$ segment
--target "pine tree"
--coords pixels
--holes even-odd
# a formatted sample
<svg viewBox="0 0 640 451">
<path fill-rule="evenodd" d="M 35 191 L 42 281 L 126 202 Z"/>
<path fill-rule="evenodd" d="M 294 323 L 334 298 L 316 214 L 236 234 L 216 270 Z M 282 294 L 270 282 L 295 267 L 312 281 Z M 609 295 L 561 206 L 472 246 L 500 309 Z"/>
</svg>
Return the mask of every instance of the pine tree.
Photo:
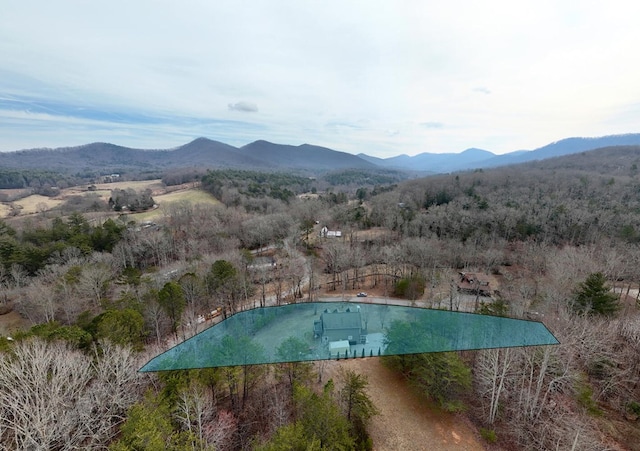
<svg viewBox="0 0 640 451">
<path fill-rule="evenodd" d="M 596 314 L 610 316 L 614 314 L 620 307 L 618 301 L 618 296 L 611 292 L 607 284 L 606 277 L 600 272 L 590 274 L 584 282 L 580 284 L 574 294 L 573 303 L 574 310 L 578 313 Z"/>
</svg>

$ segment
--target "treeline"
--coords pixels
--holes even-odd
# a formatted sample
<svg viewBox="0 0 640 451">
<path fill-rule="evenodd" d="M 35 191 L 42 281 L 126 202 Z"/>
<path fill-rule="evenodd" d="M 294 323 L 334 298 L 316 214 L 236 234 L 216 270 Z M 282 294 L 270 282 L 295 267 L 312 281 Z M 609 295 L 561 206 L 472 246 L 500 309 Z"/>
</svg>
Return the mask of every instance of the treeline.
<svg viewBox="0 0 640 451">
<path fill-rule="evenodd" d="M 173 186 L 193 182 L 199 182 L 203 176 L 207 174 L 208 170 L 203 168 L 181 168 L 173 170 L 169 170 L 162 175 L 162 182 L 167 186 Z"/>
<path fill-rule="evenodd" d="M 288 202 L 297 194 L 311 191 L 313 186 L 311 178 L 282 173 L 271 173 L 254 171 L 232 170 L 215 170 L 207 173 L 202 179 L 202 187 L 220 200 L 230 191 L 234 191 L 243 196 L 250 198 L 261 198 L 268 197 Z"/>
<path fill-rule="evenodd" d="M 357 187 L 368 187 L 380 185 L 390 185 L 395 184 L 408 178 L 408 173 L 397 170 L 374 170 L 376 171 L 366 170 L 351 169 L 327 173 L 321 178 L 332 186 Z"/>
<path fill-rule="evenodd" d="M 65 220 L 61 218 L 55 218 L 48 227 L 25 228 L 18 232 L 6 223 L 0 220 L 0 260 L 5 271 L 10 271 L 14 265 L 25 270 L 28 274 L 33 276 L 50 264 L 53 257 L 63 255 L 68 249 L 83 255 L 88 255 L 94 252 L 111 252 L 124 233 L 126 226 L 110 219 L 99 225 L 91 225 L 84 216 L 78 213 L 74 213 Z"/>
<path fill-rule="evenodd" d="M 52 187 L 64 188 L 83 183 L 84 178 L 80 176 L 75 176 L 51 171 L 33 170 L 24 170 L 0 169 L 0 189 L 17 189 L 32 188 L 36 194 L 52 195 L 48 194 Z"/>
<path fill-rule="evenodd" d="M 399 180 L 406 180 L 407 174 L 400 171 L 343 170 L 315 177 L 307 177 L 292 174 L 234 170 L 209 171 L 201 178 L 203 188 L 228 205 L 250 204 L 257 199 L 271 198 L 288 203 L 297 195 L 305 193 L 318 194 L 331 204 L 345 203 L 354 193 L 359 192 L 358 198 L 362 201 L 370 193 L 366 190 L 371 190 L 371 195 L 391 190 Z"/>
<path fill-rule="evenodd" d="M 99 183 L 104 176 L 114 172 L 120 174 L 120 180 L 149 180 L 158 179 L 164 177 L 164 173 L 159 170 L 138 171 L 126 170 L 121 171 L 115 170 L 109 173 L 93 171 L 77 171 L 73 172 L 38 170 L 40 169 L 16 169 L 0 168 L 0 189 L 31 189 L 33 193 L 48 196 L 56 195 L 59 189 L 91 183 Z"/>
</svg>

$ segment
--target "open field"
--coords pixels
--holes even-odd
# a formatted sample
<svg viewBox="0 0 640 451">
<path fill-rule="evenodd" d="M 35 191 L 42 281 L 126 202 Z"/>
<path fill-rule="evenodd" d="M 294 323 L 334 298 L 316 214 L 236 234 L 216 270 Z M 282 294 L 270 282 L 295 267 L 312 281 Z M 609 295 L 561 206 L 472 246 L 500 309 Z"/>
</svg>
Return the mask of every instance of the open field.
<svg viewBox="0 0 640 451">
<path fill-rule="evenodd" d="M 219 203 L 210 194 L 198 189 L 181 189 L 181 190 L 159 195 L 154 197 L 158 205 L 167 204 L 186 201 L 194 204 L 199 203 Z"/>
<path fill-rule="evenodd" d="M 219 203 L 213 196 L 199 189 L 187 188 L 163 194 L 154 195 L 153 198 L 159 208 L 139 213 L 128 214 L 128 217 L 137 222 L 151 221 L 161 217 L 167 213 L 167 209 L 170 208 L 171 204 L 175 204 L 183 202 L 187 202 L 193 204 L 209 204 L 214 205 Z"/>
<path fill-rule="evenodd" d="M 52 197 L 37 195 L 31 195 L 17 200 L 0 203 L 0 219 L 8 217 L 18 211 L 17 216 L 26 216 L 51 210 L 59 206 L 73 196 L 94 196 L 107 203 L 113 189 L 133 189 L 137 191 L 150 190 L 158 208 L 145 212 L 128 215 L 132 220 L 145 221 L 156 219 L 162 216 L 169 205 L 180 202 L 189 202 L 193 204 L 217 204 L 218 202 L 214 197 L 191 184 L 167 187 L 159 180 L 149 180 L 147 181 L 131 181 L 95 184 L 95 190 L 88 191 L 88 185 L 78 186 L 63 189 L 58 196 Z M 8 192 L 16 190 L 0 190 L 0 194 L 4 192 L 9 199 L 16 194 Z"/>
<path fill-rule="evenodd" d="M 14 208 L 18 207 L 20 215 L 26 215 L 51 210 L 64 202 L 64 199 L 56 197 L 57 198 L 52 198 L 40 195 L 31 195 L 29 196 L 10 203 Z"/>
<path fill-rule="evenodd" d="M 82 195 L 90 193 L 98 196 L 106 202 L 107 202 L 111 194 L 112 190 L 119 189 L 124 190 L 129 189 L 133 189 L 137 191 L 142 191 L 147 189 L 151 190 L 153 196 L 166 192 L 168 188 L 159 180 L 147 180 L 145 181 L 129 181 L 106 183 L 94 184 L 95 190 L 89 191 L 88 188 L 89 185 L 85 185 L 67 188 L 62 190 L 60 194 L 57 198 L 65 199 L 71 196 L 78 195 Z"/>
<path fill-rule="evenodd" d="M 140 191 L 146 189 L 150 189 L 154 192 L 159 191 L 163 191 L 167 189 L 160 179 L 155 179 L 154 180 L 132 181 L 127 181 L 95 184 L 96 190 L 107 190 L 109 191 L 115 189 L 132 189 Z"/>
<path fill-rule="evenodd" d="M 8 216 L 11 210 L 11 208 L 3 203 L 1 203 L 0 206 L 0 218 L 4 218 Z"/>
</svg>

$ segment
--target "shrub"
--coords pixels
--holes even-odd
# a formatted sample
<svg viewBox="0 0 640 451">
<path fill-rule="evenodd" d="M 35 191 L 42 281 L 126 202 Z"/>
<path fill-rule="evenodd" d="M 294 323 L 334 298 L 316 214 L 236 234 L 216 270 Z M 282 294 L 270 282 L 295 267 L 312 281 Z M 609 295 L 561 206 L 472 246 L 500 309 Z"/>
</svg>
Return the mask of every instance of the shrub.
<svg viewBox="0 0 640 451">
<path fill-rule="evenodd" d="M 394 295 L 400 297 L 405 298 L 411 300 L 415 300 L 422 296 L 424 292 L 426 284 L 424 278 L 419 275 L 414 275 L 408 278 L 399 279 L 396 283 L 394 287 Z"/>
<path fill-rule="evenodd" d="M 483 439 L 489 443 L 496 443 L 497 441 L 497 436 L 495 430 L 492 429 L 480 428 L 480 433 Z"/>
<path fill-rule="evenodd" d="M 630 401 L 626 406 L 627 411 L 632 414 L 640 417 L 640 403 L 635 401 Z"/>
</svg>

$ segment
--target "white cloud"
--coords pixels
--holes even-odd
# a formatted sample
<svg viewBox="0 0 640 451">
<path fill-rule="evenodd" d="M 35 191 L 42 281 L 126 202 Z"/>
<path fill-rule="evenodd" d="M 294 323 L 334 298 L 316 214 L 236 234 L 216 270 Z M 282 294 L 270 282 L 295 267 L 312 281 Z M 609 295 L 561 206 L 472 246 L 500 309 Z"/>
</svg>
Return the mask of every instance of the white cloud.
<svg viewBox="0 0 640 451">
<path fill-rule="evenodd" d="M 472 90 L 475 92 L 476 92 L 488 95 L 492 93 L 491 92 L 488 88 L 484 87 L 477 87 Z"/>
<path fill-rule="evenodd" d="M 232 111 L 247 112 L 258 112 L 258 108 L 256 104 L 248 102 L 241 101 L 233 104 L 228 104 L 228 109 Z"/>
</svg>

